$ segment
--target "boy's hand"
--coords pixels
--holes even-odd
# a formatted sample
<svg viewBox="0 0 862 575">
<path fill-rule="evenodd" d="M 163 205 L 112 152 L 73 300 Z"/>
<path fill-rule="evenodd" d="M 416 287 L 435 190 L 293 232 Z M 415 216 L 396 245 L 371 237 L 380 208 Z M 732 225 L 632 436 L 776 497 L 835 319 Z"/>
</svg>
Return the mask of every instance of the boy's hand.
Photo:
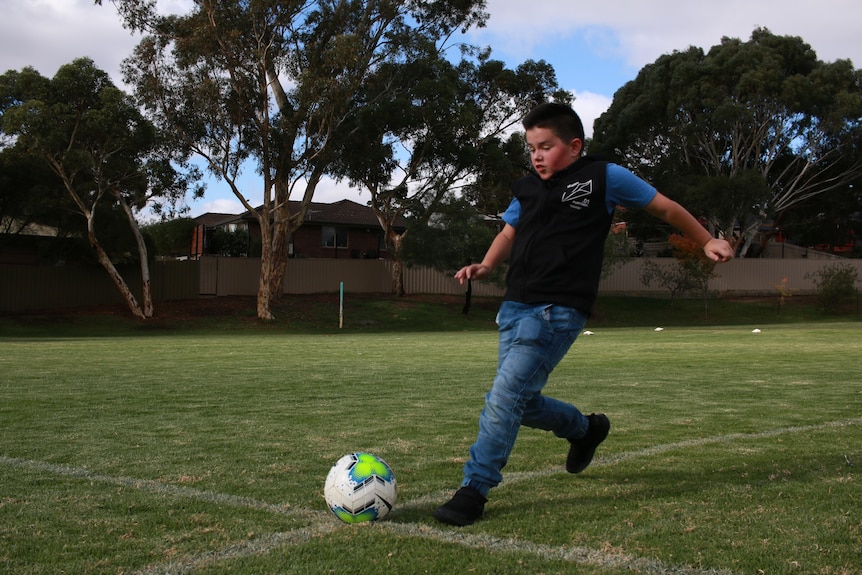
<svg viewBox="0 0 862 575">
<path fill-rule="evenodd" d="M 476 280 L 485 278 L 490 274 L 491 270 L 486 266 L 480 263 L 478 264 L 471 264 L 460 269 L 454 276 L 458 280 L 462 286 L 465 280 Z"/>
<path fill-rule="evenodd" d="M 724 262 L 728 261 L 734 257 L 734 250 L 726 240 L 715 238 L 711 238 L 703 247 L 703 251 L 712 261 L 719 262 Z"/>
</svg>

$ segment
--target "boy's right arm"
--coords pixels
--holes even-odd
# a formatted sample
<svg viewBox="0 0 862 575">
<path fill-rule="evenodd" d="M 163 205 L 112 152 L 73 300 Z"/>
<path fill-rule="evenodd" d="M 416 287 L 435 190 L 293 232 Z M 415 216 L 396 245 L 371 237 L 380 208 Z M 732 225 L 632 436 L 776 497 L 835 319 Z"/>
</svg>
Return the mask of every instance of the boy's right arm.
<svg viewBox="0 0 862 575">
<path fill-rule="evenodd" d="M 515 228 L 509 224 L 505 224 L 503 230 L 496 236 L 481 263 L 468 265 L 459 270 L 454 276 L 463 286 L 464 280 L 482 279 L 486 277 L 503 261 L 507 259 L 510 255 L 515 235 Z"/>
<path fill-rule="evenodd" d="M 726 262 L 733 258 L 734 251 L 730 244 L 723 239 L 714 238 L 688 211 L 676 202 L 660 193 L 656 193 L 653 199 L 644 209 L 652 215 L 659 218 L 675 227 L 700 245 L 708 258 L 715 262 Z"/>
</svg>

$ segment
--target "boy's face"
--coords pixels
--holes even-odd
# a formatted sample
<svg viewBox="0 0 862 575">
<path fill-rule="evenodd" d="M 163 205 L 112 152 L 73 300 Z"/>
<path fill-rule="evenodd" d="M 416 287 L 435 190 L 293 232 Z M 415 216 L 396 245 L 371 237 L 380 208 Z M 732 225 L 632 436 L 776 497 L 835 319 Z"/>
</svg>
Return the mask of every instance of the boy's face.
<svg viewBox="0 0 862 575">
<path fill-rule="evenodd" d="M 542 180 L 548 180 L 556 173 L 567 167 L 579 158 L 582 148 L 582 142 L 578 137 L 567 143 L 562 140 L 549 128 L 534 127 L 526 131 L 526 139 L 531 158 L 532 165 Z"/>
</svg>

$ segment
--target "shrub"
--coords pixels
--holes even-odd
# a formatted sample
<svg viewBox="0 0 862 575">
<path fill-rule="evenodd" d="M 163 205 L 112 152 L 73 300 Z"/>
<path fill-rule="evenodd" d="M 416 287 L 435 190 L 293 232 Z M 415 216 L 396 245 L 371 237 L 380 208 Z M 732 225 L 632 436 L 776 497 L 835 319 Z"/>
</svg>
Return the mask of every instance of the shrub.
<svg viewBox="0 0 862 575">
<path fill-rule="evenodd" d="M 827 265 L 814 272 L 807 273 L 805 277 L 812 280 L 816 287 L 819 303 L 822 310 L 829 312 L 835 311 L 856 299 L 857 295 L 856 283 L 858 279 L 858 271 L 853 265 L 838 263 Z"/>
<path fill-rule="evenodd" d="M 694 290 L 698 285 L 696 279 L 692 277 L 688 269 L 679 262 L 662 264 L 661 265 L 648 259 L 644 264 L 640 279 L 641 283 L 646 286 L 650 286 L 655 283 L 669 291 L 671 303 L 678 297 L 689 291 Z"/>
</svg>

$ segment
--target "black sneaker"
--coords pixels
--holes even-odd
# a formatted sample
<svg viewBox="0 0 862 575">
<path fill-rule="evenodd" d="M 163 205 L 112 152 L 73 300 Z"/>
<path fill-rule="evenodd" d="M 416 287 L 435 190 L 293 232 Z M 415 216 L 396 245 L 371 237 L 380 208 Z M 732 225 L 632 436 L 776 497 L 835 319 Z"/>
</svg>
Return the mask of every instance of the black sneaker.
<svg viewBox="0 0 862 575">
<path fill-rule="evenodd" d="M 566 470 L 570 473 L 579 473 L 588 467 L 592 460 L 597 447 L 608 435 L 610 428 L 610 423 L 608 417 L 603 414 L 592 414 L 588 416 L 589 422 L 589 426 L 586 435 L 582 438 L 574 440 L 569 440 L 571 445 L 568 454 L 566 464 Z"/>
<path fill-rule="evenodd" d="M 434 518 L 443 523 L 456 526 L 466 526 L 473 523 L 482 516 L 485 504 L 488 500 L 479 493 L 478 489 L 468 486 L 463 486 L 454 495 L 451 500 L 442 506 L 437 508 L 434 513 Z"/>
</svg>

